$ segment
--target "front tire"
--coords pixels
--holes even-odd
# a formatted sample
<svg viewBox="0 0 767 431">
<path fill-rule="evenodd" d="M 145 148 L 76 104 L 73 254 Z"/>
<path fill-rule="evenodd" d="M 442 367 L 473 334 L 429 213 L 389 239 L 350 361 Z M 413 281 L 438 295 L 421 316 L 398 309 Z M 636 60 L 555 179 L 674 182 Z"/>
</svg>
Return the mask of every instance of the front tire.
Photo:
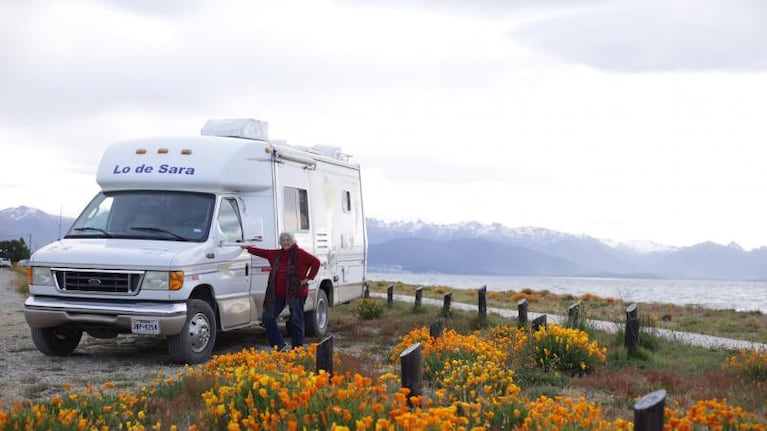
<svg viewBox="0 0 767 431">
<path fill-rule="evenodd" d="M 171 359 L 176 362 L 194 364 L 205 362 L 210 358 L 215 343 L 216 333 L 216 323 L 215 314 L 209 304 L 203 300 L 191 299 L 187 301 L 187 319 L 181 333 L 168 337 L 168 348 Z"/>
<path fill-rule="evenodd" d="M 39 351 L 50 356 L 66 356 L 72 353 L 76 348 L 81 340 L 83 331 L 79 329 L 54 327 L 50 328 L 31 328 L 32 339 L 34 344 Z"/>
<path fill-rule="evenodd" d="M 305 331 L 307 336 L 322 337 L 326 334 L 329 320 L 329 303 L 326 295 L 324 291 L 318 288 L 317 295 L 317 301 L 313 310 L 305 313 Z"/>
</svg>

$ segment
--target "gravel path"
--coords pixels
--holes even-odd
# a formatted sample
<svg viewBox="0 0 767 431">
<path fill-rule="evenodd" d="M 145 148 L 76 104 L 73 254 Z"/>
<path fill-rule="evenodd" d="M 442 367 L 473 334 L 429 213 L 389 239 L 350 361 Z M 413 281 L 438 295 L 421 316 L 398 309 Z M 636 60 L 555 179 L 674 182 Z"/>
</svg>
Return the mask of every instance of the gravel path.
<svg viewBox="0 0 767 431">
<path fill-rule="evenodd" d="M 72 355 L 65 357 L 49 357 L 36 350 L 32 341 L 29 328 L 24 318 L 23 304 L 26 297 L 14 289 L 15 280 L 20 274 L 0 267 L 0 405 L 26 400 L 39 401 L 64 393 L 63 387 L 65 383 L 70 383 L 75 391 L 89 384 L 96 387 L 105 382 L 113 382 L 120 391 L 138 387 L 153 379 L 160 370 L 168 377 L 184 367 L 171 362 L 167 350 L 165 339 L 161 337 L 122 335 L 114 339 L 97 339 L 84 334 L 79 346 Z M 238 350 L 249 346 L 267 344 L 264 331 L 259 328 L 251 328 L 218 334 L 214 355 Z"/>
<path fill-rule="evenodd" d="M 738 349 L 742 348 L 749 349 L 767 349 L 767 344 L 743 340 L 739 340 L 693 333 L 656 328 L 657 335 L 663 338 L 674 341 L 711 348 Z M 607 332 L 616 332 L 619 328 L 615 322 L 588 320 L 588 325 Z M 494 313 L 507 318 L 517 318 L 518 314 L 517 310 L 488 307 L 488 313 Z M 451 302 L 451 308 L 467 311 L 477 310 L 478 306 L 474 304 L 459 303 Z M 559 315 L 547 315 L 547 322 L 552 323 L 564 323 L 567 317 Z M 443 300 L 428 298 L 422 298 L 422 304 L 427 305 L 443 306 Z M 414 302 L 414 297 L 403 295 L 394 295 L 393 300 L 408 302 Z M 543 314 L 528 311 L 528 319 L 533 320 Z M 386 293 L 371 293 L 372 297 L 386 298 Z"/>
</svg>

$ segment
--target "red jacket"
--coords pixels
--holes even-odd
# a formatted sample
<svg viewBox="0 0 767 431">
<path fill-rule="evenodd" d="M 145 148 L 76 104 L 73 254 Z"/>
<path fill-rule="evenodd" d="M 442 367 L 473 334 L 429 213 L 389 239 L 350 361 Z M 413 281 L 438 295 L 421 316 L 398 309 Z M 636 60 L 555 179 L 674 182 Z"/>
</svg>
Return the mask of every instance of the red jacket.
<svg viewBox="0 0 767 431">
<path fill-rule="evenodd" d="M 263 249 L 255 247 L 248 247 L 247 251 L 251 254 L 267 259 L 273 269 L 275 260 L 279 255 L 279 266 L 275 275 L 275 292 L 277 296 L 282 299 L 287 298 L 288 284 L 287 272 L 288 268 L 290 249 L 286 250 L 282 249 Z M 296 272 L 299 280 L 307 279 L 312 281 L 319 272 L 320 262 L 316 257 L 295 245 L 293 245 L 296 249 Z M 308 286 L 302 286 L 299 296 L 304 297 L 308 296 Z"/>
</svg>

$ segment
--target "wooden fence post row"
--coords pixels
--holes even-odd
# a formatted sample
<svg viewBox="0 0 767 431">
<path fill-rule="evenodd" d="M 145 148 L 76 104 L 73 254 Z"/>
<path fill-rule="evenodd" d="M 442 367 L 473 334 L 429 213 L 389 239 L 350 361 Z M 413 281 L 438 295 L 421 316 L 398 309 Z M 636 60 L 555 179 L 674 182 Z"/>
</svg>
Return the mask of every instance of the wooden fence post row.
<svg viewBox="0 0 767 431">
<path fill-rule="evenodd" d="M 624 345 L 630 355 L 632 355 L 636 353 L 638 347 L 639 329 L 639 324 L 637 304 L 632 302 L 626 310 L 626 324 L 624 340 Z"/>
<path fill-rule="evenodd" d="M 517 306 L 518 304 L 518 327 L 525 327 L 528 322 L 528 317 L 527 313 L 528 309 L 528 303 L 527 299 L 523 298 L 524 299 L 519 300 Z"/>
<path fill-rule="evenodd" d="M 420 308 L 422 304 L 423 287 L 417 287 L 415 293 L 415 308 Z"/>
<path fill-rule="evenodd" d="M 401 366 L 401 386 L 410 389 L 410 396 L 417 396 L 422 394 L 423 390 L 423 364 L 421 344 L 418 342 L 400 354 Z"/>
<path fill-rule="evenodd" d="M 664 422 L 664 414 L 666 391 L 662 389 L 646 395 L 635 404 L 634 409 L 634 431 L 662 431 Z"/>
<path fill-rule="evenodd" d="M 322 340 L 317 346 L 316 357 L 316 371 L 318 375 L 320 370 L 324 370 L 332 376 L 333 372 L 333 336 L 331 335 Z"/>
</svg>

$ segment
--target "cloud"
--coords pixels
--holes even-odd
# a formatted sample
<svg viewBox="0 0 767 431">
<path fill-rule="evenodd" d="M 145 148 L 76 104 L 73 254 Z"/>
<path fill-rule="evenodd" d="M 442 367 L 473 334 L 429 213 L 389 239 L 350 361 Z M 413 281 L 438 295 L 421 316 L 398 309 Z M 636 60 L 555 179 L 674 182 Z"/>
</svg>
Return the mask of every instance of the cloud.
<svg viewBox="0 0 767 431">
<path fill-rule="evenodd" d="M 115 111 L 151 109 L 178 112 L 210 111 L 237 99 L 258 107 L 277 101 L 323 108 L 344 96 L 375 97 L 393 90 L 423 91 L 435 87 L 458 89 L 470 86 L 488 86 L 502 76 L 507 60 L 491 53 L 481 22 L 444 16 L 431 23 L 431 32 L 423 32 L 424 15 L 393 10 L 376 13 L 361 8 L 339 8 L 331 3 L 305 5 L 298 14 L 293 7 L 262 3 L 226 2 L 181 12 L 177 2 L 154 14 L 153 2 L 128 3 L 115 0 L 104 5 L 90 2 L 60 3 L 50 1 L 44 9 L 0 4 L 0 15 L 6 16 L 0 35 L 19 42 L 0 46 L 4 67 L 0 69 L 0 123 L 38 125 L 48 119 L 59 121 Z M 472 37 L 453 31 L 457 27 L 471 30 Z M 124 14 L 126 7 L 137 13 Z"/>
<path fill-rule="evenodd" d="M 741 0 L 730 2 L 714 0 L 691 1 L 687 0 L 651 0 L 647 1 L 621 1 L 597 3 L 584 7 L 570 7 L 515 27 L 510 32 L 510 37 L 559 59 L 608 71 L 621 72 L 718 71 L 767 71 L 767 30 L 763 24 L 767 18 L 767 3 L 754 0 Z"/>
</svg>

